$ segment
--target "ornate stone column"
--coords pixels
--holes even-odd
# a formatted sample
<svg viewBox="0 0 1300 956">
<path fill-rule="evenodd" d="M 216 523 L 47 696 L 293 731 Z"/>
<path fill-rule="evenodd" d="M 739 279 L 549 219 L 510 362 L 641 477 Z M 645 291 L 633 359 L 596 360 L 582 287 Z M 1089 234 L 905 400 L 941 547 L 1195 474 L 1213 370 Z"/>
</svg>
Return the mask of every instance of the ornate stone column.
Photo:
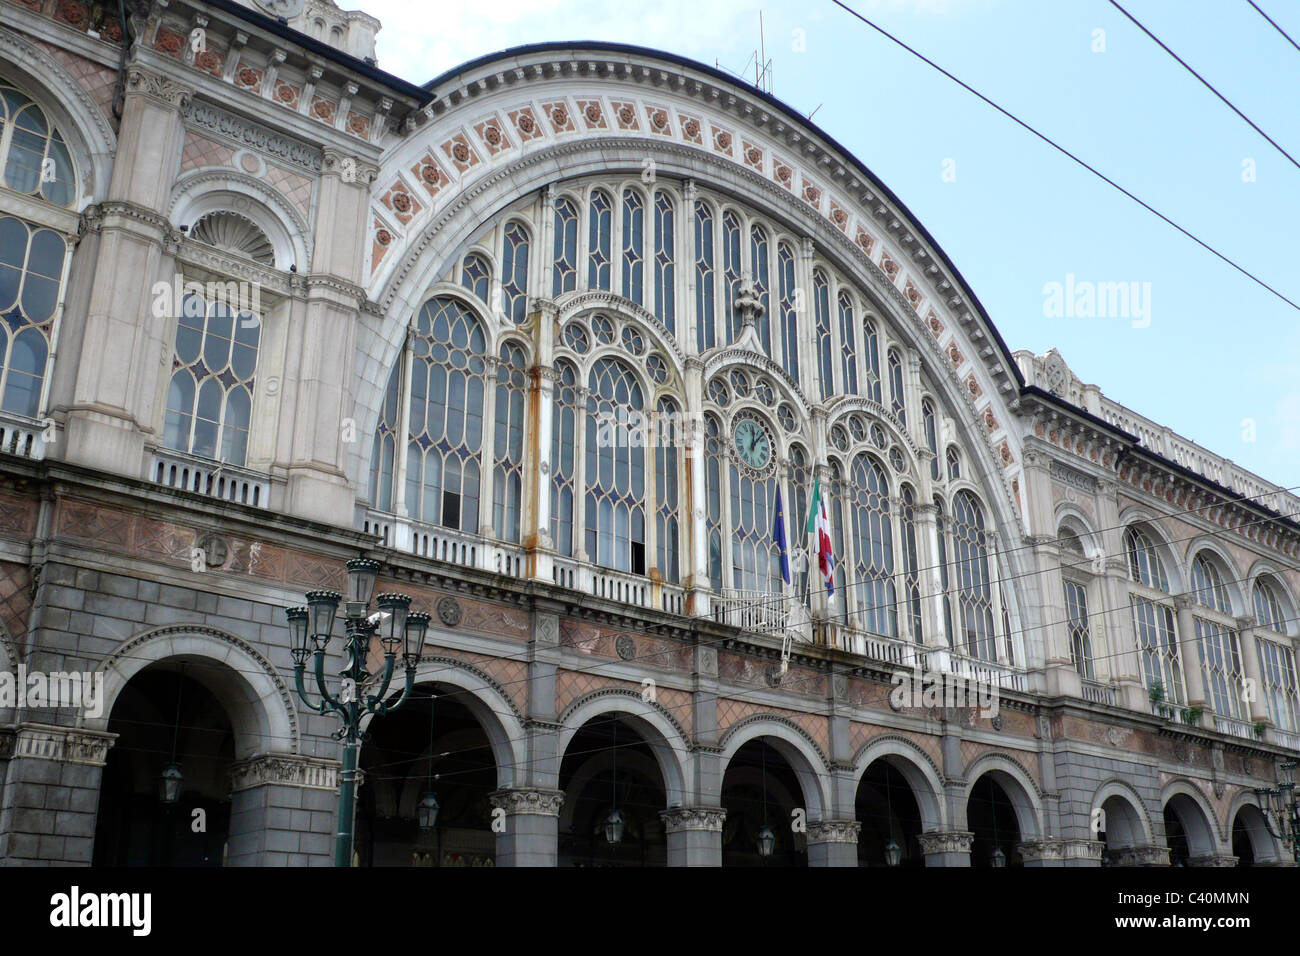
<svg viewBox="0 0 1300 956">
<path fill-rule="evenodd" d="M 1253 620 L 1246 617 L 1237 618 L 1238 635 L 1245 678 L 1252 683 L 1253 692 L 1247 700 L 1249 719 L 1254 723 L 1263 723 L 1272 724 L 1268 711 L 1256 634 Z"/>
<path fill-rule="evenodd" d="M 974 837 L 973 833 L 968 831 L 938 831 L 927 833 L 923 833 L 918 836 L 927 867 L 970 867 L 970 853 Z"/>
<path fill-rule="evenodd" d="M 722 830 L 726 815 L 725 809 L 718 807 L 675 807 L 659 812 L 667 837 L 667 864 L 673 867 L 721 867 Z"/>
<path fill-rule="evenodd" d="M 1109 851 L 1109 856 L 1112 866 L 1125 867 L 1152 866 L 1170 866 L 1168 847 L 1151 845 L 1129 847 Z"/>
<path fill-rule="evenodd" d="M 1192 610 L 1193 603 L 1190 595 L 1177 595 L 1174 599 L 1177 612 L 1178 646 L 1186 686 L 1188 706 L 1200 708 L 1204 711 L 1209 711 L 1204 685 L 1204 678 L 1196 634 L 1194 616 Z"/>
<path fill-rule="evenodd" d="M 858 866 L 857 847 L 861 826 L 857 820 L 831 820 L 808 823 L 807 830 L 808 866 L 833 867 L 854 867 Z"/>
<path fill-rule="evenodd" d="M 685 450 L 684 473 L 685 485 L 681 512 L 683 516 L 688 543 L 688 562 L 685 578 L 687 616 L 708 617 L 711 588 L 708 566 L 707 503 L 704 449 L 703 389 L 703 363 L 695 356 L 687 356 L 685 372 L 685 411 L 690 430 Z"/>
<path fill-rule="evenodd" d="M 557 865 L 558 823 L 559 813 L 564 801 L 564 793 L 558 790 L 540 789 L 503 789 L 489 794 L 489 800 L 494 810 L 504 810 L 504 815 L 494 813 L 494 829 L 496 833 L 496 867 L 553 867 Z"/>
<path fill-rule="evenodd" d="M 231 812 L 228 835 L 227 866 L 330 866 L 333 862 L 333 844 L 338 825 L 338 761 L 288 754 L 262 754 L 240 761 L 231 767 Z"/>
</svg>

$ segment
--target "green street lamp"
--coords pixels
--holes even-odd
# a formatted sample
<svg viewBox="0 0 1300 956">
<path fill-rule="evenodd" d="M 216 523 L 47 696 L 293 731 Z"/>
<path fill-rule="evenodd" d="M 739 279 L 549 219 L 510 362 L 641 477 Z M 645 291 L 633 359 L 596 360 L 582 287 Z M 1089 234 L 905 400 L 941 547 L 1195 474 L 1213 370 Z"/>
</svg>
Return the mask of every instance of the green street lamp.
<svg viewBox="0 0 1300 956">
<path fill-rule="evenodd" d="M 422 795 L 417 806 L 417 814 L 419 829 L 429 831 L 435 828 L 440 805 L 435 794 L 430 791 Z"/>
<path fill-rule="evenodd" d="M 1300 806 L 1297 802 L 1296 789 L 1293 773 L 1299 764 L 1295 761 L 1287 761 L 1279 764 L 1284 777 L 1274 788 L 1256 788 L 1255 792 L 1266 828 L 1272 837 L 1291 847 L 1294 861 L 1300 865 Z M 1274 816 L 1277 820 L 1276 828 L 1273 821 Z"/>
<path fill-rule="evenodd" d="M 891 838 L 886 845 L 884 849 L 885 860 L 888 867 L 895 868 L 900 865 L 902 856 L 902 848 L 895 840 Z"/>
<path fill-rule="evenodd" d="M 380 566 L 375 560 L 358 558 L 347 561 L 348 583 L 347 596 L 331 590 L 316 590 L 306 593 L 307 605 L 285 609 L 297 693 L 307 707 L 321 714 L 336 713 L 342 721 L 334 736 L 343 742 L 339 795 L 339 820 L 335 843 L 335 866 L 347 867 L 352 865 L 357 768 L 361 738 L 360 723 L 366 716 L 382 716 L 399 708 L 409 697 L 421 658 L 430 615 L 409 611 L 410 597 L 388 593 L 378 596 L 379 619 L 366 619 Z M 338 695 L 331 694 L 326 686 L 325 659 L 341 599 L 344 603 L 346 638 L 343 649 L 345 661 Z M 384 651 L 384 669 L 375 694 L 364 693 L 363 688 L 373 677 L 366 669 L 372 638 L 377 632 Z M 391 704 L 385 700 L 394 674 L 398 650 L 404 650 L 405 682 L 400 698 Z M 304 676 L 309 658 L 312 662 L 320 703 L 312 703 L 304 686 Z M 436 799 L 431 810 L 436 818 Z"/>
<path fill-rule="evenodd" d="M 772 827 L 764 823 L 758 831 L 756 839 L 758 853 L 761 858 L 770 858 L 773 854 L 776 842 L 776 837 Z"/>
</svg>

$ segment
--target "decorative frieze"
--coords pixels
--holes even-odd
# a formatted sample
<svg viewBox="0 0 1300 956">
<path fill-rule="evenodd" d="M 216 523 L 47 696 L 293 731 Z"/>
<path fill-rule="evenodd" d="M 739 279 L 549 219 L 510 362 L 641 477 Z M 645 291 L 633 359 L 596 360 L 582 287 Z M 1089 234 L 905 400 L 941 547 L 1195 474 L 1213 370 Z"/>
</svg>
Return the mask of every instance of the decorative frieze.
<svg viewBox="0 0 1300 956">
<path fill-rule="evenodd" d="M 811 822 L 807 824 L 807 844 L 812 845 L 832 843 L 857 845 L 862 824 L 855 820 L 830 820 L 826 821 Z"/>
<path fill-rule="evenodd" d="M 12 758 L 29 758 L 92 766 L 104 766 L 108 751 L 118 735 L 78 729 L 73 729 L 41 724 L 24 723 L 19 725 L 13 739 Z"/>
<path fill-rule="evenodd" d="M 336 791 L 338 787 L 339 762 L 288 754 L 262 754 L 234 764 L 230 770 L 232 792 L 238 792 L 269 784 L 321 790 Z M 358 783 L 362 782 L 362 772 L 358 770 Z"/>
<path fill-rule="evenodd" d="M 1097 489 L 1096 481 L 1091 476 L 1070 467 L 1060 462 L 1054 460 L 1049 463 L 1049 473 L 1051 478 L 1071 487 L 1089 494 L 1095 493 Z"/>
<path fill-rule="evenodd" d="M 182 115 L 187 125 L 205 130 L 240 145 L 256 149 L 316 173 L 322 169 L 324 159 L 322 151 L 283 134 L 273 132 L 261 125 L 237 116 L 211 104 L 187 102 L 183 105 Z"/>
</svg>

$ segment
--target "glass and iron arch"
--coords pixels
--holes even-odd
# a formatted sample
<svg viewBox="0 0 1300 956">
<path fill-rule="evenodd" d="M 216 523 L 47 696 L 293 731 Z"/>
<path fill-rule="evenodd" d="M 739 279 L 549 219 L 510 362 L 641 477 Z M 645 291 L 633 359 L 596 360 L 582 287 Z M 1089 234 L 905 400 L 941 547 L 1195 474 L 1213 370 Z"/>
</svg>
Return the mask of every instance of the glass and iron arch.
<svg viewBox="0 0 1300 956">
<path fill-rule="evenodd" d="M 618 358 L 604 357 L 592 364 L 587 383 L 585 453 L 586 480 L 584 518 L 585 549 L 589 560 L 603 567 L 635 574 L 644 574 L 647 569 L 646 498 L 646 457 L 644 444 L 625 440 L 626 428 L 616 427 L 629 421 L 631 414 L 644 415 L 645 403 L 643 386 L 630 366 Z M 601 422 L 611 423 L 614 427 L 601 429 Z"/>
<path fill-rule="evenodd" d="M 848 485 L 853 553 L 852 575 L 856 606 L 855 623 L 862 629 L 872 633 L 892 637 L 898 637 L 898 613 L 897 588 L 894 578 L 894 531 L 889 481 L 886 468 L 877 458 L 864 452 L 853 458 Z"/>
</svg>

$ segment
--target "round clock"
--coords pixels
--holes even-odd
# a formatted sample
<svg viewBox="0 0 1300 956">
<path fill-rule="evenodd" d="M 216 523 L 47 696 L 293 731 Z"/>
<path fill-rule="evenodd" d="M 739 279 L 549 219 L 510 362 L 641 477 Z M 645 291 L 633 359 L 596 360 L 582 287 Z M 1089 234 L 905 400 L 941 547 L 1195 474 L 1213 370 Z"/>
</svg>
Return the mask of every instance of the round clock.
<svg viewBox="0 0 1300 956">
<path fill-rule="evenodd" d="M 755 470 L 763 470 L 772 459 L 772 443 L 767 431 L 759 422 L 752 418 L 740 418 L 734 427 L 733 440 L 736 451 L 741 461 Z"/>
</svg>

